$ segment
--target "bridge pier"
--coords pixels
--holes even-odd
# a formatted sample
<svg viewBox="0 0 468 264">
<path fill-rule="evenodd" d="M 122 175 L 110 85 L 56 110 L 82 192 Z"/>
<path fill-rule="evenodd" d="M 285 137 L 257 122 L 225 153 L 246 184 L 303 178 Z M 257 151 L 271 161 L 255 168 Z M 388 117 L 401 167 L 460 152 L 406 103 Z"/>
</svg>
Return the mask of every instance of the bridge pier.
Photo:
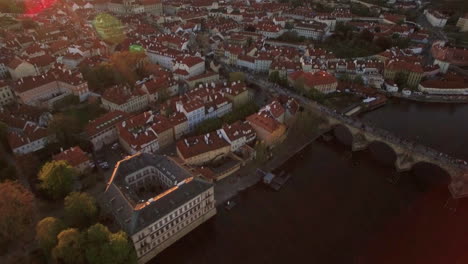
<svg viewBox="0 0 468 264">
<path fill-rule="evenodd" d="M 370 143 L 365 137 L 364 135 L 360 134 L 355 134 L 357 135 L 353 135 L 352 147 L 352 151 L 360 151 L 366 149 Z"/>
<path fill-rule="evenodd" d="M 446 171 L 451 176 L 451 182 L 448 187 L 453 198 L 456 199 L 464 197 L 468 197 L 468 165 L 467 163 L 449 156 L 433 149 L 408 140 L 402 139 L 394 135 L 387 131 L 362 123 L 357 120 L 337 114 L 322 107 L 318 109 L 327 119 L 328 125 L 334 129 L 339 126 L 347 129 L 352 136 L 352 141 L 351 145 L 352 151 L 359 151 L 368 148 L 371 142 L 381 142 L 388 145 L 396 153 L 397 157 L 395 163 L 395 167 L 398 172 L 408 171 L 412 169 L 415 164 L 419 162 L 429 163 L 437 166 Z M 315 106 L 314 110 L 318 110 Z"/>
<path fill-rule="evenodd" d="M 449 185 L 449 190 L 453 197 L 453 198 L 457 199 L 461 198 L 468 197 L 468 172 L 464 172 L 457 175 L 450 175 L 452 176 L 452 180 L 450 184 Z"/>
<path fill-rule="evenodd" d="M 397 154 L 397 157 L 395 163 L 395 167 L 398 172 L 402 172 L 411 170 L 415 162 L 413 158 L 407 154 L 403 153 L 404 154 Z"/>
</svg>

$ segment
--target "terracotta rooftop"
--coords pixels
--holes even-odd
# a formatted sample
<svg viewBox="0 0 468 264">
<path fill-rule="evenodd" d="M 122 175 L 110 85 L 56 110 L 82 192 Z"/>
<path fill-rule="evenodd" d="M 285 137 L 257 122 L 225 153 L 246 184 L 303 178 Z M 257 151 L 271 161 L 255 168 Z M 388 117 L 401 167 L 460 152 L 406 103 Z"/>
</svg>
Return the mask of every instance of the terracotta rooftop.
<svg viewBox="0 0 468 264">
<path fill-rule="evenodd" d="M 89 159 L 85 152 L 78 146 L 65 150 L 58 154 L 53 156 L 53 159 L 57 161 L 63 160 L 65 161 L 73 167 L 76 167 L 85 162 L 89 161 Z"/>
<path fill-rule="evenodd" d="M 183 158 L 187 159 L 195 156 L 226 147 L 230 145 L 222 136 L 220 133 L 212 132 L 207 134 L 198 136 L 191 137 L 186 139 L 179 140 L 176 144 L 177 149 Z"/>
</svg>

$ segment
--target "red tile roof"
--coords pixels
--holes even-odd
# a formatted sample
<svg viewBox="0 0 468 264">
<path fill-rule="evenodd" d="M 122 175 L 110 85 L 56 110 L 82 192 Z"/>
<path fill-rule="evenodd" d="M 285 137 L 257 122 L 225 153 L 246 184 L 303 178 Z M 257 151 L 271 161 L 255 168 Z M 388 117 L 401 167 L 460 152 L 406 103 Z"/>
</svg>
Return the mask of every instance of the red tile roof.
<svg viewBox="0 0 468 264">
<path fill-rule="evenodd" d="M 176 144 L 177 149 L 184 159 L 187 159 L 208 152 L 220 149 L 226 147 L 230 145 L 222 136 L 222 135 L 216 132 L 212 132 L 207 134 L 193 137 L 181 140 L 179 140 Z"/>
<path fill-rule="evenodd" d="M 86 130 L 88 136 L 92 136 L 117 124 L 117 123 L 122 121 L 128 118 L 128 114 L 124 112 L 116 110 L 116 111 L 109 112 L 98 118 L 89 122 L 85 129 L 85 132 Z"/>
<path fill-rule="evenodd" d="M 283 125 L 273 118 L 268 114 L 265 112 L 260 112 L 251 115 L 246 118 L 246 119 L 251 125 L 255 125 L 260 127 L 269 132 L 269 133 L 273 133 Z"/>
<path fill-rule="evenodd" d="M 53 157 L 54 160 L 58 161 L 63 160 L 68 162 L 72 167 L 76 167 L 85 162 L 89 161 L 89 159 L 85 152 L 78 146 L 76 146 L 62 152 L 54 156 Z"/>
<path fill-rule="evenodd" d="M 325 71 L 320 71 L 313 73 L 311 72 L 297 71 L 292 73 L 288 76 L 294 81 L 295 81 L 300 78 L 303 78 L 306 85 L 310 87 L 313 87 L 319 85 L 325 85 L 335 83 L 337 83 L 337 79 L 331 74 Z"/>
</svg>

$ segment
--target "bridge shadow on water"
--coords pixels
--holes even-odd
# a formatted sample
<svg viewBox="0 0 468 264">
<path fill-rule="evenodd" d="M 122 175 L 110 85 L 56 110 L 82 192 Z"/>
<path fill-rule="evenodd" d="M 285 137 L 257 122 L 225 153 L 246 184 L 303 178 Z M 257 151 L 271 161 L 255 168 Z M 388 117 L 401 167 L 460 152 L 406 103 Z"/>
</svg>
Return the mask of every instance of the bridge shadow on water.
<svg viewBox="0 0 468 264">
<path fill-rule="evenodd" d="M 451 181 L 451 177 L 445 170 L 434 164 L 423 162 L 416 163 L 411 169 L 410 172 L 411 181 L 422 191 L 427 191 L 434 187 L 438 188 L 443 186 L 448 187 Z M 396 170 L 397 153 L 386 143 L 378 141 L 375 141 L 370 143 L 366 149 L 357 152 L 367 153 L 371 158 L 382 166 L 395 170 L 395 174 L 399 174 Z M 345 146 L 345 148 L 351 151 L 354 138 L 351 132 L 344 126 L 338 125 L 329 133 L 334 137 L 334 141 Z M 394 180 L 398 180 L 401 175 L 397 175 Z"/>
</svg>

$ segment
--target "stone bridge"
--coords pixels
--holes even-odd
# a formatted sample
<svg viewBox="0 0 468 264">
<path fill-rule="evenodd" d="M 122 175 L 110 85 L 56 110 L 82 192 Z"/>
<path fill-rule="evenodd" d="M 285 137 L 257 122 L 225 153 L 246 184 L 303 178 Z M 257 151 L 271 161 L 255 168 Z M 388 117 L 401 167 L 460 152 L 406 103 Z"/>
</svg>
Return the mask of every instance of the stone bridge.
<svg viewBox="0 0 468 264">
<path fill-rule="evenodd" d="M 460 198 L 468 196 L 468 166 L 465 161 L 451 157 L 445 154 L 415 142 L 398 137 L 385 130 L 374 127 L 357 120 L 336 113 L 324 107 L 319 107 L 320 111 L 324 113 L 323 117 L 327 119 L 330 129 L 334 129 L 339 126 L 346 128 L 352 136 L 352 151 L 359 151 L 368 148 L 371 143 L 376 142 L 380 142 L 385 144 L 395 151 L 396 157 L 395 166 L 397 171 L 401 172 L 411 170 L 415 164 L 422 162 L 435 165 L 446 171 L 451 178 L 451 182 L 449 185 L 449 190 L 454 198 Z"/>
<path fill-rule="evenodd" d="M 353 137 L 352 146 L 353 151 L 362 150 L 366 148 L 373 142 L 380 142 L 386 144 L 394 151 L 397 156 L 395 166 L 398 171 L 404 171 L 411 170 L 415 164 L 422 162 L 429 163 L 437 166 L 446 171 L 451 178 L 449 189 L 453 197 L 456 198 L 468 197 L 468 164 L 464 161 L 449 156 L 445 154 L 415 142 L 398 137 L 385 130 L 377 128 L 354 119 L 335 112 L 330 109 L 293 92 L 285 92 L 286 90 L 263 79 L 255 78 L 248 75 L 247 80 L 268 92 L 267 88 L 274 89 L 277 93 L 291 96 L 298 100 L 302 106 L 312 111 L 317 113 L 328 121 L 330 129 L 340 126 L 347 128 Z"/>
</svg>

